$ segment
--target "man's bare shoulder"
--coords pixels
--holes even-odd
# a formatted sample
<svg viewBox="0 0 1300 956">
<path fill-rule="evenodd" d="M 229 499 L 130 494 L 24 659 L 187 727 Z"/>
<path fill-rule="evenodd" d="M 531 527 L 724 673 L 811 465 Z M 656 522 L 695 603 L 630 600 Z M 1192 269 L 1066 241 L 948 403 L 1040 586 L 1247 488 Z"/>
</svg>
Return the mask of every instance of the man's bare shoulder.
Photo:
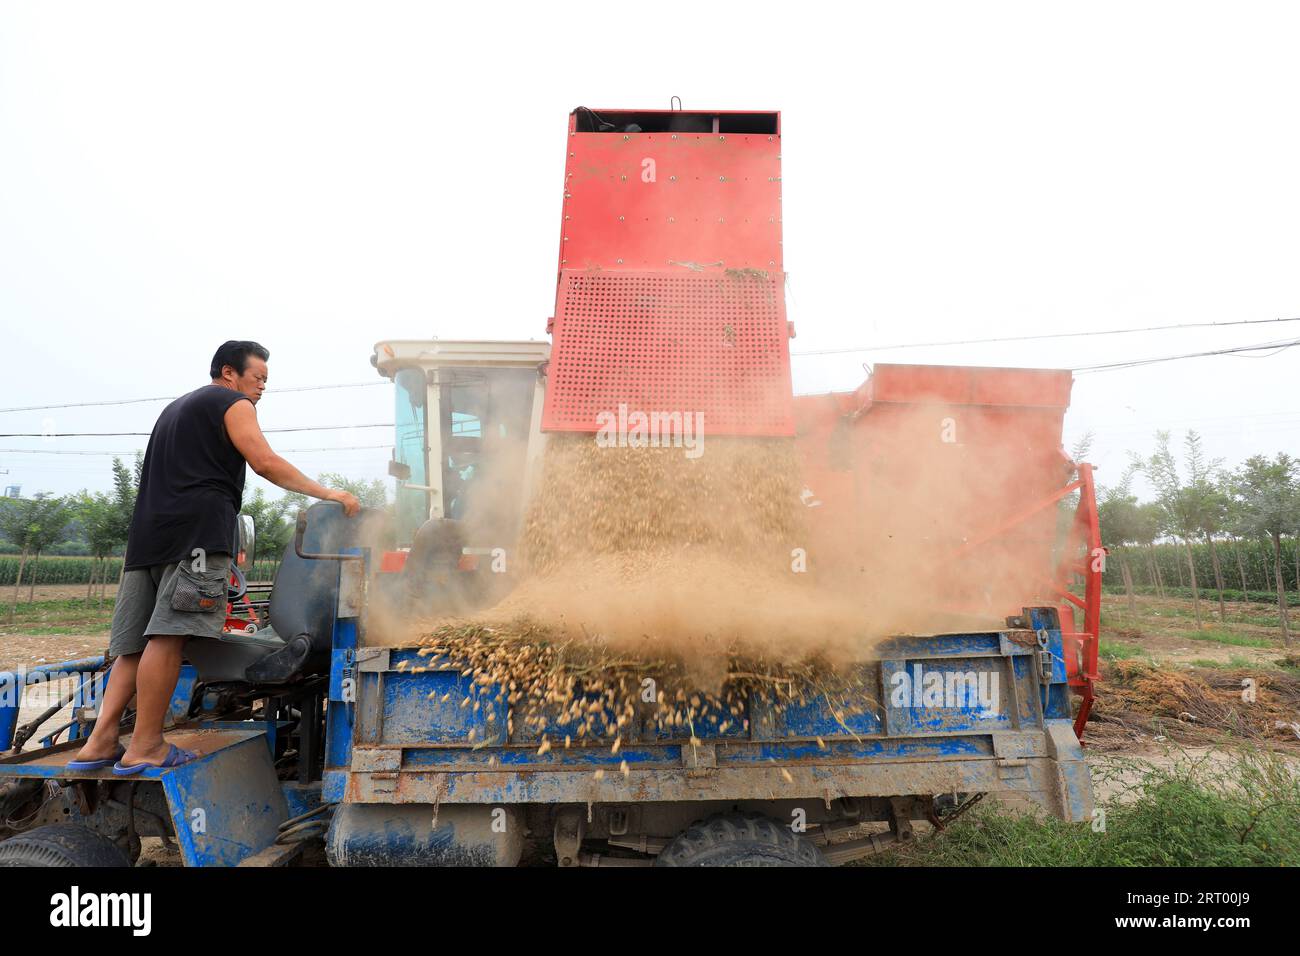
<svg viewBox="0 0 1300 956">
<path fill-rule="evenodd" d="M 227 422 L 239 420 L 256 422 L 257 418 L 255 404 L 245 396 L 241 396 L 242 400 L 234 401 L 227 409 L 224 416 Z"/>
</svg>

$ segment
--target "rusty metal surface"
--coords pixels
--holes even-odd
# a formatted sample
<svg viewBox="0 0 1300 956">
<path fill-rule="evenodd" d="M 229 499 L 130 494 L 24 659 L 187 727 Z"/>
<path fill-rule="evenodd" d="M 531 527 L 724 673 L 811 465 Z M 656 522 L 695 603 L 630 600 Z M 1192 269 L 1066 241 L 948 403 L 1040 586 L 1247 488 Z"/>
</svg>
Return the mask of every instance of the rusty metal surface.
<svg viewBox="0 0 1300 956">
<path fill-rule="evenodd" d="M 1060 762 L 1046 758 L 1025 759 L 1008 768 L 1004 760 L 988 758 L 809 766 L 721 767 L 708 770 L 676 768 L 629 769 L 626 773 L 571 769 L 523 772 L 491 770 L 455 772 L 405 771 L 380 775 L 354 772 L 349 779 L 345 800 L 358 803 L 524 803 L 734 800 L 832 799 L 843 797 L 956 792 L 1018 792 L 1050 812 L 1074 820 L 1086 819 L 1091 810 L 1091 788 L 1086 786 L 1087 770 L 1081 761 Z"/>
<path fill-rule="evenodd" d="M 62 769 L 84 745 L 84 741 L 76 740 L 53 747 L 30 751 L 0 759 L 6 775 L 26 775 L 55 776 L 52 772 Z M 244 730 L 181 728 L 167 732 L 166 738 L 169 743 L 205 756 L 252 736 L 262 736 L 262 730 Z M 99 771 L 79 772 L 72 775 L 78 778 L 94 778 L 115 779 L 109 767 Z M 124 747 L 129 745 L 131 734 L 125 734 L 120 738 Z M 24 770 L 35 771 L 28 775 Z"/>
</svg>

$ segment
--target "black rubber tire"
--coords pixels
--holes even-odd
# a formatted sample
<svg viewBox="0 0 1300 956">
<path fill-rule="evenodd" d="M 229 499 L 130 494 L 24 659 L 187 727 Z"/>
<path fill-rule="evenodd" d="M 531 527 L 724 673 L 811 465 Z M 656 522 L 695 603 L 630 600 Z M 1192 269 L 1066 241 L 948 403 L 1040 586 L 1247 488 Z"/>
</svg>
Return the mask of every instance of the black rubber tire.
<svg viewBox="0 0 1300 956">
<path fill-rule="evenodd" d="M 106 837 L 86 827 L 75 824 L 62 823 L 39 827 L 0 842 L 0 867 L 36 866 L 43 867 L 130 867 L 130 861 L 126 854 Z"/>
<path fill-rule="evenodd" d="M 744 866 L 801 867 L 822 867 L 830 865 L 817 847 L 804 836 L 769 818 L 751 814 L 730 813 L 718 815 L 694 824 L 668 844 L 656 859 L 655 866 L 736 867 Z"/>
</svg>

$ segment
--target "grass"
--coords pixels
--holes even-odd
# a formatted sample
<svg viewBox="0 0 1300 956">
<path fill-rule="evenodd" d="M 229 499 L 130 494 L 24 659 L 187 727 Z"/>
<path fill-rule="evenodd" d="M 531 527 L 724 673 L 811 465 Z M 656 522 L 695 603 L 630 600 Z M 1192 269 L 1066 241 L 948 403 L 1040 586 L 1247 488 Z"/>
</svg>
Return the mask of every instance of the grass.
<svg viewBox="0 0 1300 956">
<path fill-rule="evenodd" d="M 1265 638 L 1249 637 L 1224 631 L 1212 630 L 1180 632 L 1181 636 L 1191 640 L 1209 642 L 1232 646 L 1262 648 L 1270 648 L 1275 643 Z"/>
<path fill-rule="evenodd" d="M 1100 643 L 1098 653 L 1101 658 L 1110 661 L 1133 659 L 1147 657 L 1147 652 L 1143 649 L 1134 645 L 1113 641 L 1108 641 L 1103 639 Z"/>
<path fill-rule="evenodd" d="M 1126 606 L 1117 607 L 1113 606 L 1103 608 L 1102 623 L 1129 624 L 1149 618 L 1164 618 L 1195 619 L 1195 612 L 1189 602 L 1186 606 L 1167 604 L 1153 607 L 1149 605 L 1144 609 L 1140 606 L 1137 615 L 1129 613 Z M 1244 624 L 1269 628 L 1279 628 L 1279 617 L 1277 613 L 1270 614 L 1248 613 L 1232 610 L 1233 605 L 1229 605 L 1229 610 L 1226 616 L 1226 623 Z M 1208 621 L 1219 620 L 1217 602 L 1207 602 L 1203 600 L 1201 619 Z"/>
<path fill-rule="evenodd" d="M 1226 601 L 1232 603 L 1244 603 L 1277 606 L 1277 593 L 1271 589 L 1244 591 L 1225 587 L 1223 594 Z M 1166 586 L 1164 590 L 1166 598 L 1192 600 L 1192 589 L 1188 586 Z M 1212 601 L 1217 604 L 1217 590 L 1212 586 L 1207 588 L 1203 582 L 1199 589 L 1202 601 Z M 1300 607 L 1300 592 L 1292 590 L 1283 593 L 1288 607 Z M 1157 591 L 1154 587 L 1138 585 L 1133 588 L 1136 596 L 1157 597 Z M 1105 584 L 1103 588 L 1103 594 L 1121 597 L 1127 593 L 1124 587 Z"/>
<path fill-rule="evenodd" d="M 1221 669 L 1241 669 L 1278 666 L 1265 661 L 1255 661 L 1240 655 L 1231 655 L 1227 661 L 1218 661 L 1206 659 L 1196 659 L 1190 662 L 1193 667 Z"/>
<path fill-rule="evenodd" d="M 11 625 L 8 605 L 0 605 L 0 635 L 16 633 L 53 635 L 72 634 L 90 634 L 108 631 L 113 615 L 114 599 L 106 598 L 101 608 L 97 601 L 89 605 L 82 599 L 67 599 L 40 601 L 29 604 L 19 604 Z"/>
<path fill-rule="evenodd" d="M 1101 815 L 1093 822 L 1071 823 L 1008 811 L 986 800 L 943 832 L 920 839 L 911 846 L 869 860 L 876 865 L 943 866 L 1300 866 L 1300 773 L 1274 753 L 1241 750 L 1233 761 L 1217 766 L 1208 761 L 1181 758 L 1171 767 L 1157 767 L 1128 759 L 1094 772 L 1094 776 L 1137 777 L 1099 807 Z"/>
</svg>

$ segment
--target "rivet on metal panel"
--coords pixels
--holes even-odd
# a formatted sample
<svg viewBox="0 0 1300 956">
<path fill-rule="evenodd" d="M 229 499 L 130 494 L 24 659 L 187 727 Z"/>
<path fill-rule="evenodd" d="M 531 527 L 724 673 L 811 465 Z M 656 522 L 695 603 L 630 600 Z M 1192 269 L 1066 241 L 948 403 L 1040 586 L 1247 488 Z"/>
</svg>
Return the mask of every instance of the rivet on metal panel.
<svg viewBox="0 0 1300 956">
<path fill-rule="evenodd" d="M 568 241 L 568 238 L 570 237 L 565 236 L 564 238 L 563 236 L 563 241 Z"/>
<path fill-rule="evenodd" d="M 625 221 L 625 217 L 620 215 L 618 218 L 620 222 Z"/>
<path fill-rule="evenodd" d="M 672 134 L 671 139 L 673 140 L 677 140 L 678 137 L 677 134 Z"/>
<path fill-rule="evenodd" d="M 725 135 L 720 135 L 719 138 L 720 141 L 725 141 L 726 139 Z"/>
<path fill-rule="evenodd" d="M 631 138 L 627 135 L 624 135 L 623 138 L 624 141 L 627 141 Z"/>
<path fill-rule="evenodd" d="M 724 176 L 719 176 L 719 180 L 720 182 L 724 182 L 726 181 L 726 177 Z"/>
<path fill-rule="evenodd" d="M 622 175 L 621 178 L 622 181 L 626 181 L 627 177 L 626 175 Z"/>
<path fill-rule="evenodd" d="M 675 223 L 675 218 L 673 217 L 669 217 L 668 222 L 671 223 Z"/>
<path fill-rule="evenodd" d="M 772 260 L 769 260 L 769 266 L 774 266 L 775 264 L 776 263 Z"/>
<path fill-rule="evenodd" d="M 720 223 L 724 223 L 725 221 L 724 217 L 719 217 L 718 222 Z"/>
<path fill-rule="evenodd" d="M 775 137 L 769 136 L 768 135 L 767 140 L 768 142 L 772 142 L 774 138 Z"/>
<path fill-rule="evenodd" d="M 675 182 L 677 177 L 675 175 L 671 175 L 673 176 L 670 176 L 670 181 L 674 181 Z"/>
<path fill-rule="evenodd" d="M 616 259 L 617 264 L 622 264 L 624 260 L 621 258 Z"/>
</svg>

